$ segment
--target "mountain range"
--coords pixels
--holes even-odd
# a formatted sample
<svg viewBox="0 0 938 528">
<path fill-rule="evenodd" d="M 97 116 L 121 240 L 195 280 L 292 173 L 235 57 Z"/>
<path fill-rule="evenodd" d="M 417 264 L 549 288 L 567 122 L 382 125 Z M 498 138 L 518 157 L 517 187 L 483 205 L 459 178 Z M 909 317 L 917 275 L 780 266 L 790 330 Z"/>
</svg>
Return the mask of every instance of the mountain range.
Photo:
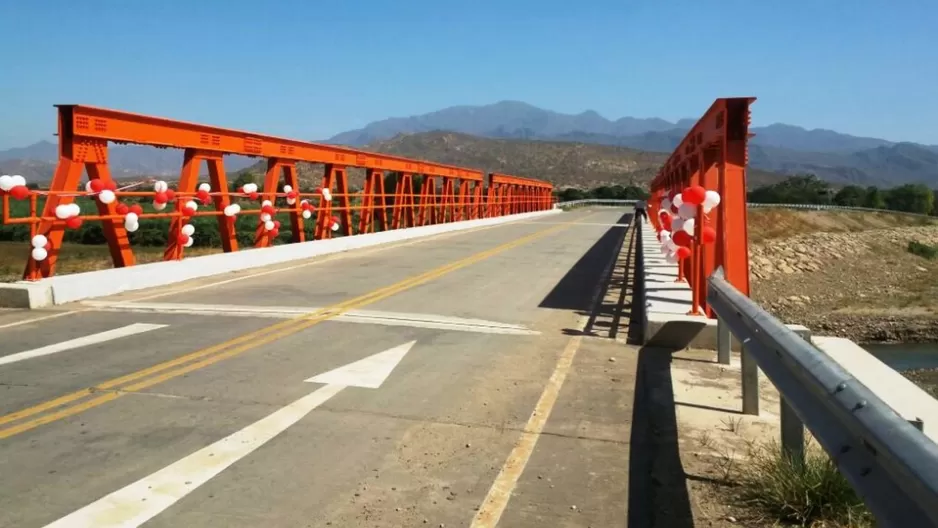
<svg viewBox="0 0 938 528">
<path fill-rule="evenodd" d="M 555 160 L 580 158 L 584 152 L 605 156 L 607 168 L 636 160 L 663 160 L 679 143 L 696 119 L 683 119 L 673 122 L 657 118 L 622 118 L 610 121 L 592 110 L 577 114 L 565 114 L 542 109 L 522 102 L 504 101 L 485 106 L 456 106 L 417 116 L 383 119 L 359 129 L 340 133 L 322 142 L 390 152 L 433 160 L 475 166 L 486 159 L 490 162 L 509 152 L 521 157 L 544 155 L 545 148 Z M 750 167 L 768 173 L 788 174 L 812 173 L 836 185 L 848 184 L 890 186 L 908 183 L 938 184 L 938 146 L 854 136 L 822 129 L 808 130 L 794 125 L 774 124 L 750 129 L 755 135 L 750 144 Z M 182 157 L 179 150 L 120 144 L 110 149 L 112 171 L 119 177 L 138 176 L 171 176 L 178 173 Z M 56 144 L 43 141 L 27 147 L 0 151 L 0 172 L 22 174 L 32 180 L 49 180 L 57 155 Z M 258 160 L 239 156 L 228 156 L 225 167 L 232 171 L 252 167 Z M 559 166 L 546 159 L 534 164 L 529 158 L 522 165 L 530 171 L 544 171 L 545 176 Z M 618 147 L 621 151 L 592 151 L 582 145 Z M 643 161 L 640 169 L 649 174 L 655 171 Z M 582 159 L 578 173 L 592 165 Z M 596 181 L 604 181 L 613 174 L 604 172 Z M 511 160 L 502 160 L 498 167 L 512 166 Z M 509 148 L 513 141 L 526 148 Z M 660 154 L 643 157 L 638 151 Z M 616 157 L 617 161 L 610 166 L 608 156 Z M 441 141 L 449 136 L 449 146 Z"/>
</svg>

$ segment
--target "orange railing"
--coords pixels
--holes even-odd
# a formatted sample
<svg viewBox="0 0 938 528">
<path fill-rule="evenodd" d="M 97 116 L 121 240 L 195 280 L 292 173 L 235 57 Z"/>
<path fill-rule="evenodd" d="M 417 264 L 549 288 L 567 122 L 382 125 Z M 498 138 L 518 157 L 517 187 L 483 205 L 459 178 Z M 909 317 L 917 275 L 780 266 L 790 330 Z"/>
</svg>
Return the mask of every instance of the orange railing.
<svg viewBox="0 0 938 528">
<path fill-rule="evenodd" d="M 718 98 L 704 115 L 693 127 L 657 174 L 651 185 L 651 197 L 648 201 L 649 219 L 662 237 L 671 232 L 670 222 L 681 222 L 682 229 L 672 235 L 672 254 L 678 266 L 678 281 L 687 281 L 692 291 L 692 315 L 704 314 L 711 318 L 716 317 L 706 303 L 707 278 L 720 266 L 724 269 L 726 280 L 745 295 L 750 293 L 747 223 L 746 190 L 747 143 L 749 138 L 750 106 L 756 98 Z M 681 201 L 691 206 L 680 209 Z"/>
<path fill-rule="evenodd" d="M 221 128 L 80 105 L 58 105 L 59 162 L 48 190 L 29 190 L 20 179 L 5 177 L 1 190 L 4 224 L 29 224 L 33 249 L 27 257 L 24 279 L 35 280 L 53 275 L 65 228 L 77 228 L 85 220 L 101 221 L 115 268 L 136 263 L 127 232 L 137 230 L 139 219 L 170 218 L 170 224 L 164 260 L 181 260 L 186 247 L 192 246 L 193 226 L 187 220 L 194 216 L 216 216 L 224 252 L 238 251 L 234 219 L 239 215 L 257 215 L 254 247 L 270 247 L 279 233 L 278 210 L 288 213 L 293 242 L 305 242 L 304 220 L 314 219 L 313 239 L 329 238 L 334 230 L 346 236 L 375 231 L 375 224 L 385 230 L 551 209 L 552 205 L 552 184 L 543 181 L 490 173 L 486 192 L 484 173 L 479 170 Z M 118 188 L 108 167 L 108 142 L 137 144 L 184 149 L 184 156 L 178 184 L 172 190 L 164 181 L 150 180 Z M 230 191 L 222 156 L 234 154 L 268 159 L 263 185 L 250 184 Z M 300 161 L 325 164 L 320 187 L 314 192 L 301 192 L 296 163 Z M 366 169 L 362 192 L 349 192 L 348 167 Z M 83 214 L 73 202 L 80 196 L 93 198 L 98 214 Z M 30 200 L 29 216 L 11 215 L 11 200 Z M 398 172 L 394 191 L 384 189 L 384 171 Z M 139 204 L 127 205 L 120 198 L 153 201 L 152 212 L 144 212 Z M 199 169 L 203 161 L 208 165 L 208 182 L 199 183 Z M 242 209 L 240 203 L 260 202 L 257 209 Z M 414 190 L 414 176 L 423 177 L 421 189 Z M 88 182 L 81 188 L 82 170 L 87 172 Z M 353 223 L 353 212 L 358 211 L 357 230 Z M 139 189 L 153 182 L 152 191 Z M 40 214 L 39 197 L 46 197 Z M 361 205 L 352 205 L 352 198 L 360 199 Z"/>
</svg>

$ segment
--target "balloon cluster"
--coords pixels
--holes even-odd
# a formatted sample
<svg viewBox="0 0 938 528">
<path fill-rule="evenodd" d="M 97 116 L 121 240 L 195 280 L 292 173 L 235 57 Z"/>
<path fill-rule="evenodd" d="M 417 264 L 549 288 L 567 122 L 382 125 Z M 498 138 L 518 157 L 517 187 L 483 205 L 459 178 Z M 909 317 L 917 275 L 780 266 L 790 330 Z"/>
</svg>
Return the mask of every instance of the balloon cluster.
<svg viewBox="0 0 938 528">
<path fill-rule="evenodd" d="M 4 194 L 9 193 L 15 200 L 24 200 L 29 196 L 30 192 L 26 185 L 26 181 L 24 177 L 20 175 L 2 175 L 0 178 L 0 197 Z"/>
<path fill-rule="evenodd" d="M 120 215 L 124 216 L 124 227 L 129 232 L 136 232 L 139 228 L 139 218 L 143 213 L 142 207 L 138 204 L 128 205 L 121 203 L 116 206 L 116 212 Z"/>
<path fill-rule="evenodd" d="M 676 263 L 680 260 L 688 258 L 691 254 L 690 248 L 695 241 L 698 207 L 706 214 L 720 204 L 721 198 L 717 191 L 707 190 L 698 185 L 686 187 L 681 193 L 671 191 L 668 196 L 662 199 L 660 205 L 658 239 L 661 244 L 661 251 L 666 254 L 666 260 L 670 263 Z M 710 225 L 702 225 L 700 231 L 700 239 L 695 242 L 702 244 L 710 244 L 716 240 L 716 232 Z"/>
<path fill-rule="evenodd" d="M 48 252 L 52 250 L 52 244 L 45 235 L 37 234 L 31 240 L 31 247 L 32 245 L 31 255 L 34 260 L 39 261 L 45 260 L 48 256 Z"/>
</svg>

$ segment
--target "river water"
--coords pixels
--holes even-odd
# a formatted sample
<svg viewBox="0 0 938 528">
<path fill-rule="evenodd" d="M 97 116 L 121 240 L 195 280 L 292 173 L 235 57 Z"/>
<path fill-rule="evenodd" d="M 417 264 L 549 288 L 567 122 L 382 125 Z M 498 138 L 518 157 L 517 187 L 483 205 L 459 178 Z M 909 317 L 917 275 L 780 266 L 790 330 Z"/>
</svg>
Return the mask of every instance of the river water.
<svg viewBox="0 0 938 528">
<path fill-rule="evenodd" d="M 860 344 L 863 348 L 897 371 L 925 368 L 938 368 L 938 343 L 901 343 L 899 344 Z"/>
</svg>

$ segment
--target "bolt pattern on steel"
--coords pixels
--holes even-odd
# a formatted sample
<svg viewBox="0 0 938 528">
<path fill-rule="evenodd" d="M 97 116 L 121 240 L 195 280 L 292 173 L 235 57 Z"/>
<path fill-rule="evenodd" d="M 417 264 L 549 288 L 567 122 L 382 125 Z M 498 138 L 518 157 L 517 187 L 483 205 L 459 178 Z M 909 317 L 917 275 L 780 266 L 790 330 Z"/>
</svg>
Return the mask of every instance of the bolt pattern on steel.
<svg viewBox="0 0 938 528">
<path fill-rule="evenodd" d="M 489 173 L 487 190 L 485 173 L 479 170 L 276 137 L 80 105 L 58 105 L 59 155 L 57 168 L 48 189 L 30 189 L 22 175 L 0 175 L 3 224 L 28 224 L 31 242 L 24 277 L 27 281 L 53 276 L 66 229 L 79 229 L 84 221 L 100 221 L 115 267 L 132 266 L 136 261 L 128 234 L 138 231 L 143 220 L 162 218 L 170 220 L 163 260 L 178 260 L 201 237 L 192 219 L 210 216 L 216 218 L 221 246 L 225 252 L 238 251 L 236 220 L 245 215 L 257 217 L 254 246 L 267 248 L 277 242 L 282 226 L 277 214 L 287 215 L 291 242 L 299 243 L 307 241 L 305 221 L 311 221 L 314 240 L 426 225 L 546 210 L 553 208 L 553 187 L 548 181 Z M 140 181 L 119 187 L 111 175 L 108 160 L 108 142 L 180 148 L 184 155 L 178 183 L 173 188 L 163 180 Z M 231 190 L 223 162 L 223 155 L 241 155 L 267 159 L 267 168 L 261 184 L 248 183 Z M 326 166 L 318 187 L 311 192 L 301 189 L 297 167 L 298 162 L 318 163 Z M 352 191 L 347 170 L 350 166 L 367 170 L 362 191 Z M 12 208 L 15 201 L 28 201 L 29 215 L 13 215 Z M 199 182 L 200 166 L 207 165 L 209 182 Z M 390 173 L 394 174 L 393 189 L 384 189 Z M 88 182 L 81 186 L 82 171 L 88 172 Z"/>
</svg>

